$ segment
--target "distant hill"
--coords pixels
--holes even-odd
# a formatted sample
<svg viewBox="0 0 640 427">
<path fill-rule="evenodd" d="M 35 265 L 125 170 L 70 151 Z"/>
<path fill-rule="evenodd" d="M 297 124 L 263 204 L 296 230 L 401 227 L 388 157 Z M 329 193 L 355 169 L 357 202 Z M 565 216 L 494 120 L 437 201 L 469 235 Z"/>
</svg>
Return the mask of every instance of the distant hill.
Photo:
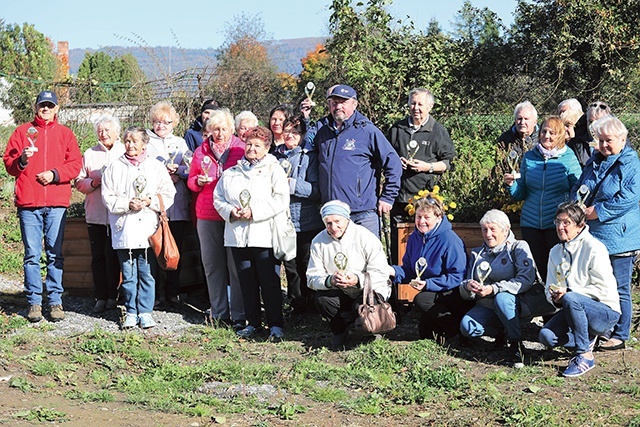
<svg viewBox="0 0 640 427">
<path fill-rule="evenodd" d="M 164 73 L 171 74 L 187 69 L 214 66 L 216 62 L 217 49 L 191 49 L 161 46 L 153 47 L 136 47 L 106 46 L 99 49 L 69 49 L 69 56 L 70 73 L 76 75 L 86 53 L 94 53 L 99 50 L 114 56 L 129 53 L 137 59 L 140 66 L 149 79 L 160 78 Z M 303 38 L 272 41 L 269 47 L 269 52 L 279 71 L 297 75 L 302 69 L 300 60 L 304 57 L 319 44 L 324 43 L 325 38 L 311 37 Z"/>
</svg>

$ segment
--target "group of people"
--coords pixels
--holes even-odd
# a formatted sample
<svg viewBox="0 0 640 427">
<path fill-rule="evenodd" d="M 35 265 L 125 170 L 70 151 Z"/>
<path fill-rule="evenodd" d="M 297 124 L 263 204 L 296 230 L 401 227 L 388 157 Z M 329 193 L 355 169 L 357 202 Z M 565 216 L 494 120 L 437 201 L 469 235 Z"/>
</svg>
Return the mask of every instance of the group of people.
<svg viewBox="0 0 640 427">
<path fill-rule="evenodd" d="M 542 343 L 576 348 L 576 353 L 564 375 L 580 375 L 594 366 L 592 349 L 624 349 L 631 322 L 630 276 L 639 242 L 640 219 L 637 154 L 626 144 L 627 128 L 600 103 L 591 104 L 585 118 L 575 110 L 581 105 L 570 100 L 559 104 L 558 115 L 547 118 L 538 129 L 536 108 L 528 101 L 516 106 L 513 127 L 499 138 L 499 149 L 510 154 L 512 169 L 504 172 L 504 183 L 514 200 L 524 200 L 521 223 L 523 240 L 516 240 L 506 213 L 490 209 L 480 221 L 484 244 L 467 254 L 463 243 L 452 229 L 439 199 L 429 196 L 416 201 L 414 227 L 400 265 L 390 266 L 380 239 L 380 217 L 389 213 L 395 222 L 407 222 L 407 200 L 421 190 L 432 189 L 457 153 L 446 129 L 429 115 L 435 100 L 429 89 L 411 89 L 408 98 L 409 115 L 384 134 L 358 110 L 357 92 L 348 85 L 334 85 L 326 92 L 328 115 L 314 122 L 310 120 L 312 101 L 305 98 L 297 116 L 286 105 L 272 109 L 267 128 L 248 110 L 234 116 L 214 100 L 207 100 L 183 138 L 172 134 L 180 119 L 172 105 L 161 101 L 150 109 L 151 130 L 133 126 L 122 132 L 117 117 L 103 116 L 94 124 L 99 143 L 81 155 L 72 132 L 57 122 L 58 100 L 52 91 L 43 91 L 36 100 L 34 121 L 18 127 L 10 139 L 3 159 L 8 172 L 16 177 L 16 199 L 25 249 L 25 287 L 30 308 L 26 318 L 34 322 L 42 320 L 43 285 L 38 267 L 43 234 L 47 259 L 46 290 L 52 321 L 62 320 L 62 232 L 72 184 L 85 195 L 85 210 L 91 244 L 96 313 L 117 307 L 118 285 L 126 310 L 122 328 L 156 326 L 152 314 L 157 299 L 156 278 L 165 276 L 164 299 L 179 304 L 180 268 L 162 273 L 149 250 L 148 238 L 158 226 L 158 213 L 165 210 L 179 249 L 191 221 L 195 223 L 209 299 L 209 317 L 216 324 L 233 326 L 239 336 L 249 338 L 261 332 L 263 305 L 270 340 L 284 339 L 283 303 L 280 288 L 280 266 L 284 266 L 293 316 L 317 309 L 329 322 L 334 348 L 344 345 L 362 297 L 365 275 L 380 300 L 390 300 L 394 284 L 410 283 L 418 292 L 413 303 L 421 315 L 418 327 L 419 338 L 492 336 L 508 344 L 515 363 L 524 357 L 519 321 L 541 315 L 552 316 L 540 333 Z M 282 261 L 274 255 L 274 222 L 286 214 L 296 229 L 296 256 Z"/>
</svg>

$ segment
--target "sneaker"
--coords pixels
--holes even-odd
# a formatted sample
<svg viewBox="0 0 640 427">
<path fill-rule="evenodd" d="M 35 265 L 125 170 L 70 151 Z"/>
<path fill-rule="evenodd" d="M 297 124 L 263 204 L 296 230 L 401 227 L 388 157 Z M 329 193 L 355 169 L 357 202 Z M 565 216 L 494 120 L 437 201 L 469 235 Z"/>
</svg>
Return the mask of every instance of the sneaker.
<svg viewBox="0 0 640 427">
<path fill-rule="evenodd" d="M 104 300 L 97 300 L 95 305 L 93 309 L 93 313 L 100 313 L 104 311 L 106 307 L 106 301 Z"/>
<path fill-rule="evenodd" d="M 143 313 L 138 316 L 139 323 L 141 328 L 146 329 L 152 328 L 156 326 L 156 323 L 151 314 L 152 313 Z"/>
<path fill-rule="evenodd" d="M 234 320 L 233 323 L 232 327 L 234 331 L 239 331 L 245 328 L 246 326 L 246 320 Z"/>
<path fill-rule="evenodd" d="M 52 322 L 57 322 L 61 321 L 65 319 L 65 313 L 64 313 L 62 305 L 52 305 L 50 308 L 50 317 Z"/>
<path fill-rule="evenodd" d="M 40 305 L 35 304 L 30 306 L 29 311 L 27 315 L 27 318 L 30 322 L 35 323 L 40 322 L 43 318 L 42 313 L 42 309 Z"/>
<path fill-rule="evenodd" d="M 272 326 L 270 329 L 269 341 L 282 341 L 284 338 L 284 332 L 282 328 L 282 327 L 277 326 Z"/>
<path fill-rule="evenodd" d="M 588 351 L 589 352 L 593 352 L 600 337 L 596 336 L 589 342 Z"/>
<path fill-rule="evenodd" d="M 571 359 L 568 366 L 563 373 L 563 376 L 568 377 L 577 377 L 582 375 L 595 367 L 595 363 L 594 359 L 588 359 L 581 354 L 580 354 Z"/>
<path fill-rule="evenodd" d="M 116 308 L 117 306 L 117 300 L 115 299 L 109 299 L 106 301 L 105 308 L 107 310 L 112 310 Z"/>
<path fill-rule="evenodd" d="M 250 325 L 249 325 L 244 328 L 236 332 L 236 336 L 243 338 L 250 338 L 254 336 L 256 332 L 256 328 Z"/>
<path fill-rule="evenodd" d="M 524 367 L 525 353 L 525 349 L 524 344 L 520 341 L 514 341 L 509 343 L 509 358 L 511 363 L 513 367 L 518 369 Z"/>
<path fill-rule="evenodd" d="M 126 313 L 124 320 L 121 326 L 123 330 L 124 329 L 127 329 L 135 327 L 138 323 L 138 317 L 136 314 L 132 313 Z"/>
</svg>

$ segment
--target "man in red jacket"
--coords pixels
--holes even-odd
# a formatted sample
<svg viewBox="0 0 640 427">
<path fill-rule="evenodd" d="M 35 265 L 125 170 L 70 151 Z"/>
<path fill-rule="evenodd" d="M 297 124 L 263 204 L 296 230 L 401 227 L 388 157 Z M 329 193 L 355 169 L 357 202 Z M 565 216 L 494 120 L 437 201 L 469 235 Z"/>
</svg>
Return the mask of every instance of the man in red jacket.
<svg viewBox="0 0 640 427">
<path fill-rule="evenodd" d="M 71 193 L 71 181 L 78 176 L 82 162 L 82 156 L 76 138 L 71 130 L 57 122 L 58 102 L 56 94 L 50 91 L 43 91 L 38 95 L 35 105 L 35 116 L 34 121 L 18 126 L 8 141 L 3 160 L 8 173 L 16 178 L 15 187 L 15 205 L 17 206 L 24 249 L 24 283 L 29 305 L 28 320 L 34 323 L 42 320 L 42 305 L 43 285 L 40 273 L 40 260 L 43 236 L 45 245 L 47 272 L 45 284 L 50 308 L 50 319 L 55 322 L 64 319 L 61 296 L 63 292 L 62 278 L 63 266 L 62 245 L 67 206 L 69 206 Z"/>
</svg>

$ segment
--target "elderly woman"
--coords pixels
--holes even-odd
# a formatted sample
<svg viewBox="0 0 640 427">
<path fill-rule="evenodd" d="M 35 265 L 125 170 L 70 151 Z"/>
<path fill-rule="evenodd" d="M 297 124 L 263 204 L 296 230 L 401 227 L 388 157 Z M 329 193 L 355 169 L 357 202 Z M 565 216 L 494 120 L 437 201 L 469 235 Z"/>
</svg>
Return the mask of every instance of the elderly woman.
<svg viewBox="0 0 640 427">
<path fill-rule="evenodd" d="M 257 127 L 247 131 L 244 156 L 236 165 L 224 172 L 214 191 L 214 205 L 217 211 L 226 222 L 224 234 L 225 246 L 230 247 L 237 268 L 248 326 L 236 333 L 242 337 L 253 337 L 261 326 L 260 294 L 263 300 L 271 340 L 280 340 L 284 338 L 282 304 L 282 297 L 280 287 L 280 278 L 276 271 L 279 262 L 274 255 L 272 239 L 273 235 L 272 223 L 275 216 L 289 208 L 289 188 L 284 170 L 273 155 L 268 154 L 272 139 L 271 131 L 263 127 Z"/>
<path fill-rule="evenodd" d="M 149 261 L 154 255 L 149 249 L 148 239 L 158 227 L 158 214 L 161 210 L 160 195 L 165 208 L 172 206 L 176 191 L 165 166 L 147 154 L 146 150 L 149 139 L 148 133 L 141 127 L 131 127 L 124 132 L 125 153 L 106 169 L 102 182 L 102 199 L 109 212 L 109 221 L 113 248 L 117 251 L 123 278 L 121 286 L 126 312 L 122 328 L 132 328 L 139 324 L 142 329 L 152 328 L 156 325 L 152 315 L 155 297 L 155 281 L 152 275 Z"/>
<path fill-rule="evenodd" d="M 350 220 L 350 208 L 348 204 L 334 199 L 324 204 L 321 209 L 322 219 L 326 228 L 313 239 L 310 251 L 310 259 L 307 274 L 309 288 L 315 290 L 315 303 L 322 316 L 328 320 L 332 334 L 331 348 L 338 349 L 344 346 L 348 333 L 347 327 L 357 318 L 356 307 L 363 302 L 363 289 L 365 273 L 369 274 L 372 290 L 383 300 L 388 300 L 391 293 L 387 272 L 389 268 L 380 240 L 371 232 Z"/>
<path fill-rule="evenodd" d="M 213 203 L 214 191 L 223 171 L 237 164 L 244 154 L 244 143 L 237 137 L 233 135 L 233 118 L 228 109 L 218 109 L 211 114 L 206 125 L 206 130 L 210 135 L 195 152 L 187 184 L 195 196 L 195 211 L 197 219 L 196 227 L 200 243 L 201 257 L 206 279 L 209 297 L 211 322 L 215 324 L 233 323 L 234 327 L 242 329 L 247 325 L 236 268 L 231 255 L 231 249 L 224 246 L 224 220 L 216 210 Z M 226 292 L 229 283 L 231 293 Z"/>
<path fill-rule="evenodd" d="M 401 266 L 394 266 L 390 271 L 394 284 L 409 283 L 420 292 L 415 296 L 414 303 L 421 315 L 418 327 L 419 339 L 432 339 L 437 336 L 452 337 L 459 333 L 458 326 L 459 320 L 471 305 L 461 299 L 457 287 L 464 278 L 466 255 L 463 242 L 452 229 L 451 223 L 446 218 L 442 204 L 438 199 L 428 196 L 415 202 L 415 229 L 409 237 Z"/>
<path fill-rule="evenodd" d="M 93 312 L 98 313 L 116 308 L 120 271 L 118 257 L 111 244 L 107 210 L 102 201 L 101 192 L 102 175 L 108 166 L 125 153 L 125 149 L 119 137 L 121 129 L 118 117 L 103 115 L 93 124 L 98 137 L 98 144 L 90 148 L 84 153 L 82 168 L 74 183 L 75 187 L 85 195 L 84 205 L 92 256 L 91 268 L 94 285 L 94 294 L 96 301 Z"/>
<path fill-rule="evenodd" d="M 619 321 L 621 311 L 619 297 L 616 291 L 616 281 L 605 245 L 590 234 L 586 221 L 587 217 L 580 203 L 564 203 L 558 208 L 555 221 L 558 235 L 561 243 L 552 248 L 549 257 L 546 292 L 548 300 L 563 309 L 547 322 L 539 334 L 540 342 L 550 347 L 561 345 L 575 350 L 576 355 L 562 374 L 566 377 L 577 377 L 592 369 L 595 365 L 593 351 L 598 335 L 605 333 Z"/>
<path fill-rule="evenodd" d="M 179 117 L 173 106 L 167 102 L 159 102 L 150 109 L 150 118 L 153 126 L 153 130 L 147 130 L 149 137 L 148 155 L 164 163 L 176 189 L 175 202 L 167 211 L 169 225 L 179 251 L 181 251 L 184 238 L 191 225 L 189 208 L 190 202 L 190 194 L 185 183 L 188 176 L 188 169 L 183 160 L 183 154 L 189 149 L 184 139 L 173 134 L 173 130 L 179 122 Z M 158 300 L 164 299 L 174 310 L 179 306 L 180 280 L 180 275 L 182 267 L 182 259 L 175 270 L 166 272 L 166 279 L 164 284 L 165 298 L 156 295 Z M 158 279 L 161 271 L 154 271 L 154 276 Z"/>
<path fill-rule="evenodd" d="M 635 150 L 626 144 L 628 131 L 622 122 L 610 114 L 594 122 L 591 127 L 598 140 L 597 152 L 593 154 L 585 166 L 582 176 L 573 188 L 572 194 L 586 206 L 586 215 L 591 234 L 606 246 L 616 280 L 622 314 L 609 339 L 598 346 L 602 350 L 614 350 L 624 348 L 629 336 L 632 313 L 631 290 L 631 280 L 634 260 L 640 247 L 640 211 L 639 207 L 640 195 L 640 163 Z M 586 194 L 581 192 L 580 188 L 589 190 Z"/>
<path fill-rule="evenodd" d="M 202 105 L 200 113 L 192 123 L 187 131 L 185 132 L 184 139 L 189 149 L 193 152 L 203 143 L 203 131 L 205 131 L 205 126 L 206 122 L 212 113 L 220 108 L 220 106 L 218 102 L 212 99 L 207 99 Z"/>
<path fill-rule="evenodd" d="M 521 342 L 520 317 L 520 305 L 517 297 L 532 288 L 536 279 L 537 273 L 529 245 L 525 241 L 516 239 L 512 231 L 510 222 L 506 214 L 499 210 L 490 210 L 479 220 L 484 242 L 482 246 L 472 249 L 467 266 L 466 279 L 460 284 L 460 293 L 464 299 L 475 301 L 475 306 L 465 314 L 460 323 L 460 332 L 467 337 L 491 336 L 498 338 L 505 334 L 514 363 L 521 363 L 524 349 Z"/>
<path fill-rule="evenodd" d="M 284 143 L 283 126 L 285 121 L 289 120 L 293 117 L 293 113 L 290 107 L 286 105 L 279 105 L 272 109 L 269 115 L 269 128 L 273 135 L 273 144 L 270 150 L 272 150 Z"/>
<path fill-rule="evenodd" d="M 580 176 L 581 169 L 573 152 L 566 147 L 565 142 L 566 129 L 560 118 L 554 116 L 545 120 L 539 132 L 539 143 L 524 155 L 520 169 L 521 177 L 517 179 L 510 173 L 504 174 L 504 180 L 512 197 L 516 200 L 524 200 L 520 221 L 523 239 L 528 243 L 532 251 L 533 257 L 541 275 L 546 274 L 546 265 L 549 251 L 558 241 L 553 222 L 555 210 L 558 204 L 568 200 L 570 190 Z"/>
<path fill-rule="evenodd" d="M 245 110 L 241 112 L 235 116 L 235 130 L 237 137 L 241 139 L 243 142 L 246 141 L 245 135 L 248 130 L 255 127 L 259 125 L 258 119 L 253 112 Z"/>
<path fill-rule="evenodd" d="M 315 152 L 309 152 L 300 146 L 306 131 L 306 126 L 304 122 L 297 119 L 292 119 L 284 122 L 284 144 L 276 148 L 274 154 L 284 168 L 288 178 L 290 194 L 290 214 L 297 233 L 297 251 L 295 260 L 284 261 L 287 280 L 287 289 L 292 309 L 291 315 L 296 316 L 304 313 L 311 296 L 307 286 L 306 273 L 309 260 L 309 252 L 312 239 L 324 228 L 318 209 L 320 195 L 318 185 L 318 167 L 317 156 Z"/>
</svg>

